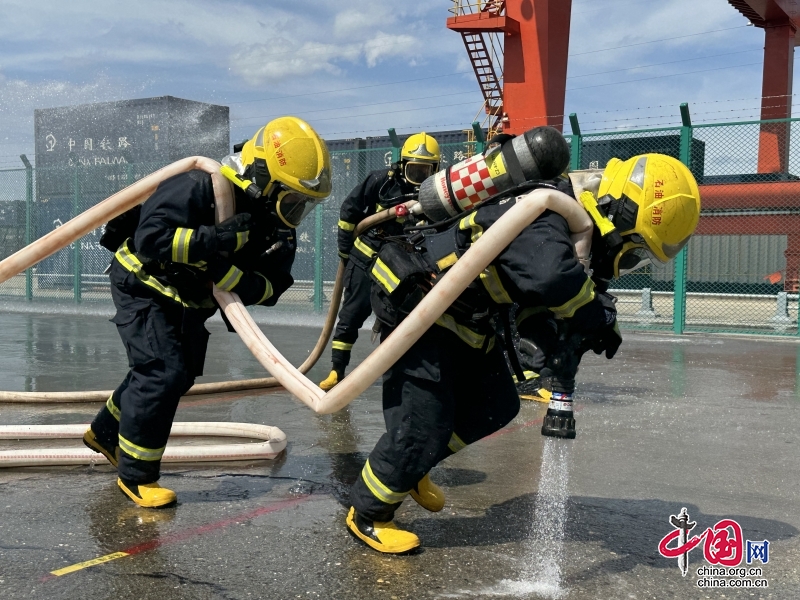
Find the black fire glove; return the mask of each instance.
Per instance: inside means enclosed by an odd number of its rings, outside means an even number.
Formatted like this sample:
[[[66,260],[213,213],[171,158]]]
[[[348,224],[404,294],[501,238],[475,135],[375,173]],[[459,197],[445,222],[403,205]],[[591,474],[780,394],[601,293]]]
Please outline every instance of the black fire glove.
[[[251,215],[247,213],[240,213],[224,221],[215,227],[216,233],[217,251],[225,256],[229,256],[243,247],[248,239],[251,226]]]
[[[224,258],[217,257],[210,261],[206,268],[206,272],[212,282],[223,290],[230,289],[233,282],[238,274],[233,264]]]
[[[595,295],[603,307],[605,314],[605,324],[594,332],[588,339],[590,349],[596,354],[600,354],[605,353],[607,359],[613,358],[622,343],[622,338],[616,318],[617,314],[613,297],[604,293],[600,293]]]

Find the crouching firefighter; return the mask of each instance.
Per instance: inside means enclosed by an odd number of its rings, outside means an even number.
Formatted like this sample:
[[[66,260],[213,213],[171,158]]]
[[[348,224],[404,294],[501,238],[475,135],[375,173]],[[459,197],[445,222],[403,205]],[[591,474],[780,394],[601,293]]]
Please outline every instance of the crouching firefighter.
[[[354,188],[342,203],[338,225],[338,254],[346,263],[343,300],[332,342],[332,366],[330,374],[319,386],[324,390],[329,390],[342,380],[350,360],[352,348],[357,339],[359,330],[371,313],[370,296],[371,281],[368,274],[369,266],[374,256],[380,249],[386,236],[402,235],[408,217],[399,217],[367,231],[354,240],[353,232],[362,220],[379,212],[416,198],[420,184],[437,170],[440,160],[440,150],[437,141],[424,132],[408,136],[401,149],[401,161],[388,169],[381,169],[371,172],[361,184]]]
[[[110,222],[101,243],[116,252],[110,268],[111,292],[117,311],[113,319],[127,352],[130,371],[95,418],[82,439],[89,448],[104,455],[118,470],[118,486],[134,503],[146,507],[163,507],[176,501],[176,493],[159,485],[160,465],[179,400],[202,373],[208,338],[204,323],[217,309],[212,294],[212,282],[220,289],[237,293],[245,305],[275,305],[282,293],[292,285],[291,267],[295,256],[295,229],[314,206],[328,196],[331,190],[330,159],[324,142],[308,124],[295,117],[279,117],[257,131],[253,138],[234,149],[234,154],[223,159],[222,172],[233,187],[237,215],[215,226],[215,197],[210,174],[199,170],[178,174],[162,182],[142,206]]]
[[[519,397],[504,357],[495,341],[491,317],[515,302],[518,307],[517,321],[520,333],[540,343],[553,373],[553,398],[547,414],[551,429],[566,433],[575,429],[571,403],[578,361],[587,348],[612,356],[621,343],[613,300],[599,292],[587,271],[596,257],[600,267],[616,269],[617,274],[649,258],[665,261],[674,256],[693,232],[699,216],[699,193],[691,173],[676,160],[658,155],[643,155],[624,162],[613,159],[603,173],[600,198],[589,190],[579,193],[596,223],[590,257],[576,257],[565,218],[549,210],[521,232],[391,369],[384,379],[383,402],[387,431],[378,442],[351,491],[352,507],[345,522],[352,533],[380,552],[403,552],[420,545],[416,534],[396,528],[391,518],[407,494],[432,511],[445,505],[442,491],[430,481],[429,470],[443,459],[505,426],[519,411]],[[371,272],[375,280],[372,306],[383,325],[382,336],[388,335],[444,273],[513,205],[516,197],[526,190],[553,187],[545,182],[565,169],[570,154],[561,134],[543,126],[511,140],[505,136],[478,161],[486,162],[486,186],[501,192],[486,200],[449,193],[438,206],[427,195],[426,185],[421,186],[420,204],[433,223],[427,228],[416,226],[404,243],[388,243],[378,255]],[[433,190],[460,189],[458,164],[444,187],[436,185]],[[532,331],[550,325],[551,320],[559,322],[556,330]]]

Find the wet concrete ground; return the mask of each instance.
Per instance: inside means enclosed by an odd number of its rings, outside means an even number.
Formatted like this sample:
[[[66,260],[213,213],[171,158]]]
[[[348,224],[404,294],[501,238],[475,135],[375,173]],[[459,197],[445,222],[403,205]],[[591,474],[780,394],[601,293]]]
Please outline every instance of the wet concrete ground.
[[[568,496],[563,548],[553,547],[559,532],[532,526],[534,513],[558,514],[551,495],[538,493],[545,439],[538,433],[545,405],[525,401],[516,420],[506,429],[448,459],[432,473],[449,498],[444,512],[431,515],[407,499],[396,520],[422,537],[423,550],[410,556],[382,556],[356,542],[344,529],[348,488],[383,429],[378,386],[336,415],[317,416],[283,392],[197,398],[182,402],[176,420],[248,421],[280,426],[290,439],[286,453],[273,462],[167,467],[162,482],[179,493],[179,505],[159,512],[137,508],[119,493],[110,466],[5,470],[0,475],[0,598],[275,598],[494,598],[499,597],[634,598],[800,598],[800,478],[798,474],[800,344],[759,339],[630,334],[613,362],[588,354],[579,376],[578,439],[549,441],[548,456],[563,457],[554,471]],[[126,372],[125,359],[113,326],[101,317],[0,315],[0,389],[64,390],[113,388]],[[660,558],[656,547],[672,529],[667,520],[686,506],[698,534],[726,517],[740,522],[745,540],[769,540],[769,563],[762,566],[768,589],[699,590],[697,569],[705,564],[701,545],[689,554],[689,573],[683,578],[675,559]],[[263,371],[237,338],[215,323],[204,381],[263,376]],[[0,424],[88,423],[98,405],[5,405],[0,405]],[[287,357],[299,364],[316,339],[316,328],[263,327]],[[129,555],[55,578],[50,571],[121,551]],[[316,382],[327,374],[327,356],[310,374]],[[371,349],[366,331],[355,348],[359,358]],[[547,575],[536,572],[539,563],[550,564]]]

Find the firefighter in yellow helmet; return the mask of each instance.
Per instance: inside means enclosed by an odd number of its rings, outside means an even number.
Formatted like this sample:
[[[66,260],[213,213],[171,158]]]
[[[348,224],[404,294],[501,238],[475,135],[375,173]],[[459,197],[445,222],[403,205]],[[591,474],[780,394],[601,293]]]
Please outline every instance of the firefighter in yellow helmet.
[[[176,502],[175,492],[159,486],[160,464],[179,399],[202,373],[208,338],[204,322],[217,311],[211,292],[212,283],[222,290],[236,292],[245,305],[274,305],[283,292],[293,284],[291,269],[296,249],[294,229],[308,212],[331,192],[330,159],[324,142],[306,122],[295,117],[282,117],[269,122],[225,160],[222,171],[235,191],[236,215],[219,224],[215,224],[215,197],[210,175],[200,169],[178,174],[162,182],[144,205],[110,222],[100,243],[115,253],[110,269],[111,292],[117,311],[113,319],[126,349],[130,371],[95,418],[82,439],[89,448],[104,455],[118,469],[118,484],[123,493],[139,506],[157,508]]]
[[[551,188],[577,198],[588,209],[595,225],[590,255],[577,257],[565,218],[549,210],[522,231],[388,372],[382,385],[386,432],[378,441],[351,490],[351,507],[345,522],[350,531],[370,547],[385,553],[407,552],[421,544],[415,533],[400,529],[392,522],[396,510],[408,494],[429,511],[440,509],[445,503],[444,493],[430,479],[428,472],[440,461],[506,425],[519,411],[519,398],[490,321],[516,303],[516,320],[521,336],[533,340],[543,351],[552,394],[542,429],[543,435],[575,438],[572,402],[578,363],[588,349],[611,358],[621,345],[613,299],[606,293],[609,281],[643,265],[646,260],[666,261],[675,256],[696,229],[700,210],[699,190],[689,170],[678,161],[662,155],[647,154],[625,161],[611,160],[604,172],[570,174],[569,178],[532,182],[528,188]],[[454,261],[441,259],[459,256],[516,203],[509,201],[522,192],[512,190],[481,202],[453,224],[452,218],[414,233],[414,244],[398,243],[399,251],[390,251],[394,240],[387,242],[372,270],[378,275],[404,273],[409,247],[424,249],[418,256],[428,266],[426,281],[415,271],[411,280],[384,287],[377,276],[373,291],[373,306],[384,340],[418,299],[419,290],[434,285]],[[565,166],[570,154],[560,135],[552,143],[562,148],[549,151]],[[538,148],[534,156],[544,156],[548,148]]]
[[[437,170],[440,160],[440,151],[438,143],[431,135],[422,132],[408,136],[401,148],[400,162],[390,167],[374,171],[344,199],[340,212],[338,243],[339,256],[347,263],[344,281],[344,295],[332,344],[332,368],[328,377],[319,384],[324,391],[330,389],[343,379],[359,329],[372,312],[370,304],[370,281],[367,271],[373,257],[380,249],[386,236],[403,234],[404,218],[388,222],[354,239],[353,232],[363,219],[383,210],[415,198],[420,184]]]
[[[596,291],[605,292],[611,279],[618,278],[653,263],[665,263],[675,257],[688,241],[699,220],[700,208],[699,189],[690,171],[675,158],[659,154],[644,154],[623,161],[613,157],[603,171],[581,171],[570,174],[582,203],[592,217],[596,225],[591,264]],[[531,340],[522,335],[520,341],[521,358],[524,368],[540,375],[519,386],[522,394],[538,400],[549,400],[552,392],[552,374],[545,364],[548,358],[542,348],[532,349]]]

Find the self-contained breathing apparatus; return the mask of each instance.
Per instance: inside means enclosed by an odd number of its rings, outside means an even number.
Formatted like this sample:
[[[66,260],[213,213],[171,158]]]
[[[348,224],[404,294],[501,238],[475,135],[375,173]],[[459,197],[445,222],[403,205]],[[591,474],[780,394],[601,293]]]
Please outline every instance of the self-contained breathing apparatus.
[[[545,435],[569,438],[576,437],[572,401],[575,374],[582,355],[589,350],[612,357],[621,344],[613,298],[602,292],[604,282],[620,277],[654,260],[665,264],[685,246],[697,226],[700,210],[700,194],[690,169],[672,157],[648,153],[625,160],[611,159],[603,171],[570,173],[571,187],[595,224],[590,256],[579,261],[599,287],[592,295],[595,300],[573,318],[557,318],[543,306],[537,317],[524,320],[536,344],[544,349],[547,361],[542,373],[549,381],[550,405],[541,431]],[[500,144],[426,180],[421,187],[419,202],[426,217],[434,223],[409,227],[406,235],[387,244],[374,261],[373,309],[380,321],[393,327],[407,315],[436,282],[441,273],[458,261],[470,244],[455,223],[469,225],[470,213],[487,204],[502,204],[533,188],[549,186],[544,180],[557,178],[569,160],[569,151],[559,133],[541,127],[517,138],[497,140]],[[481,315],[485,306],[494,311],[498,305],[489,286],[475,281],[447,311],[465,317]],[[555,169],[542,168],[548,165],[560,165]]]
[[[496,136],[492,147],[484,154],[476,155],[426,179],[420,187],[419,200],[424,215],[432,222],[407,226],[403,236],[389,238],[375,257],[369,273],[373,281],[372,302],[377,319],[387,327],[394,327],[402,321],[432,288],[438,278],[468,250],[470,243],[463,243],[459,238],[458,222],[482,206],[507,200],[539,187],[554,187],[544,182],[558,177],[569,164],[569,149],[562,135],[552,127],[537,127],[518,137],[508,135]],[[492,307],[491,297],[474,281],[451,306],[447,311],[466,320],[488,320]]]

